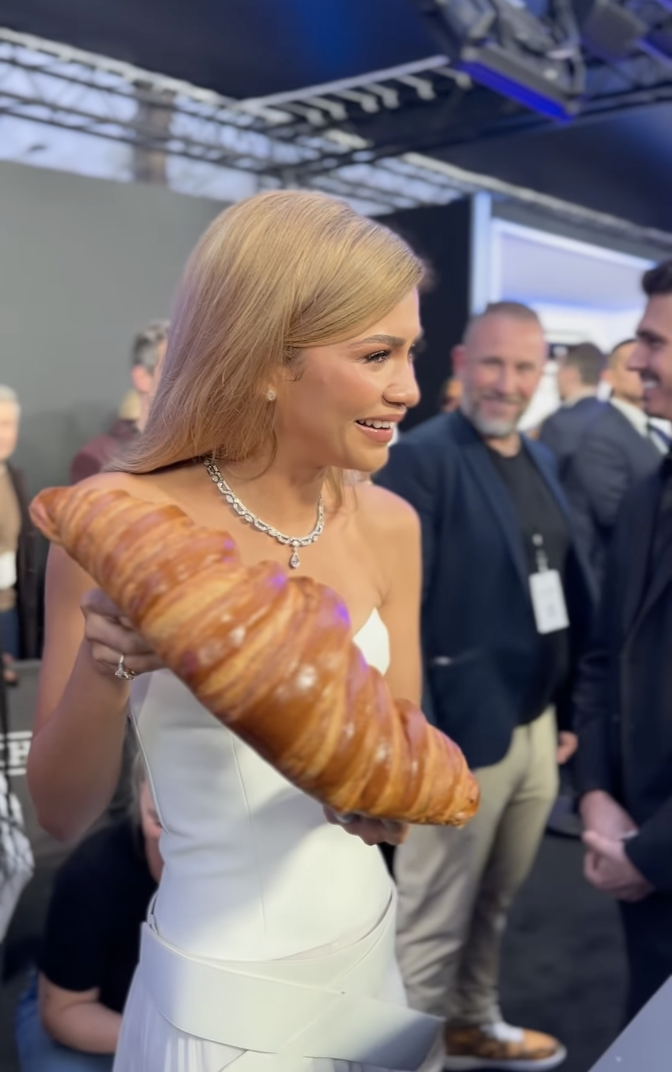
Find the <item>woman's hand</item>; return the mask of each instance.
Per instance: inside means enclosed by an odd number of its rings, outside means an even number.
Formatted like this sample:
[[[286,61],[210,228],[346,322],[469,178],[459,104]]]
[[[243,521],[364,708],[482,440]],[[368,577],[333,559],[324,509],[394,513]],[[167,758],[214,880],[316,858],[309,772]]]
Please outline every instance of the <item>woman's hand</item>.
[[[81,602],[81,607],[85,620],[85,638],[88,643],[92,657],[98,667],[106,676],[113,675],[119,666],[120,657],[124,655],[124,669],[134,674],[140,674],[162,669],[164,665],[142,636],[135,632],[131,624],[122,614],[118,607],[98,588],[86,593]]]
[[[339,826],[348,834],[359,837],[370,847],[384,842],[394,845],[399,845],[405,841],[408,834],[409,824],[392,821],[378,820],[361,816],[348,816],[345,822],[343,816],[339,817],[333,809],[326,806],[323,808],[326,819],[330,824]]]

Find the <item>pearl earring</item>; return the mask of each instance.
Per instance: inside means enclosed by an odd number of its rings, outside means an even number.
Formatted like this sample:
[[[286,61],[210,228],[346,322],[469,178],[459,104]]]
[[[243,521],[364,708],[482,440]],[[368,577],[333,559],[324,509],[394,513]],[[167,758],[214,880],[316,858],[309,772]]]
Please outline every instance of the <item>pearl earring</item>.
[[[269,389],[266,396],[269,402],[271,402],[275,401],[276,397],[276,393],[273,389]]]

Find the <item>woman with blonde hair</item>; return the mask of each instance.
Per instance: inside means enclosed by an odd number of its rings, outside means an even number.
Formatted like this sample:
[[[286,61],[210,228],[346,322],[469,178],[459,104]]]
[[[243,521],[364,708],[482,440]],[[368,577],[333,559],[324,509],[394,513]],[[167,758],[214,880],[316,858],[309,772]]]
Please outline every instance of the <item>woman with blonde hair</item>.
[[[28,778],[41,823],[59,838],[77,836],[105,809],[116,786],[128,703],[140,736],[162,831],[163,877],[143,937],[140,964],[125,1012],[115,1072],[217,1072],[235,1061],[238,1072],[326,1072],[353,1067],[413,1070],[426,1055],[438,1027],[432,1019],[407,1009],[394,956],[394,889],[375,843],[402,841],[403,826],[330,813],[291,785],[196,702],[82,571],[58,549],[52,549],[48,572],[46,644]],[[227,210],[211,225],[191,257],[177,296],[163,372],[145,432],[121,471],[91,478],[93,485],[120,488],[145,501],[176,504],[198,524],[230,531],[247,566],[269,559],[336,589],[348,608],[354,638],[368,662],[386,674],[393,694],[420,702],[420,544],[418,520],[408,506],[381,488],[342,480],[344,471],[372,472],[384,465],[394,428],[418,399],[412,348],[419,333],[418,294],[424,266],[400,238],[338,201],[313,193],[279,191],[256,196]]]

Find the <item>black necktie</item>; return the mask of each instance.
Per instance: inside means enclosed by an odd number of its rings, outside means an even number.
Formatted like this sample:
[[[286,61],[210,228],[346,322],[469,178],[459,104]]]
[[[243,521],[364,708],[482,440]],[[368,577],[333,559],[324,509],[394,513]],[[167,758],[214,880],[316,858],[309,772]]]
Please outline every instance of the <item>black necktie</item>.
[[[660,471],[661,483],[661,490],[652,546],[652,564],[655,569],[669,541],[672,537],[672,452],[668,451],[662,462]]]

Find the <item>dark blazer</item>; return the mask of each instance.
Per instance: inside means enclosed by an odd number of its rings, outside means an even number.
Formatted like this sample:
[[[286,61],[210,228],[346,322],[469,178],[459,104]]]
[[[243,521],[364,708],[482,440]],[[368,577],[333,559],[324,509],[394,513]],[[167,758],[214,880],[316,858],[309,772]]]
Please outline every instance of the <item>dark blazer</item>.
[[[518,521],[509,494],[501,481],[478,434],[460,412],[437,416],[410,431],[391,451],[388,466],[374,480],[399,494],[416,508],[422,525],[423,575],[422,632],[426,688],[423,703],[426,715],[459,744],[471,765],[478,768],[499,762],[505,755],[519,720],[530,675],[530,653],[535,647],[537,637],[529,591],[529,581]],[[573,543],[565,579],[566,599],[570,616],[573,666],[584,649],[591,628],[593,604],[591,582],[580,555]],[[550,452],[536,442],[523,443],[556,499],[572,530],[569,513]],[[557,697],[564,711],[568,708],[567,696]]]
[[[655,474],[631,489],[623,501],[607,562],[609,582],[605,587],[594,642],[582,663],[575,693],[575,712],[580,741],[576,767],[579,792],[603,789],[620,801],[640,827],[640,835],[625,846],[629,856],[642,873],[658,888],[672,892],[672,540],[654,578],[647,584],[648,560],[660,493],[660,476]]]
[[[539,441],[545,444],[555,454],[558,464],[558,471],[561,481],[563,481],[566,468],[595,416],[603,409],[605,404],[593,396],[584,398],[571,405],[563,406],[543,422],[539,435]]]
[[[17,554],[17,608],[19,617],[20,639],[20,654],[22,659],[33,659],[39,657],[38,644],[39,618],[37,556],[37,533],[31,521],[28,509],[29,501],[21,472],[9,464],[8,469],[20,509],[21,525]]]
[[[598,403],[599,409],[592,414],[589,425],[561,474],[564,489],[575,516],[578,535],[600,586],[604,577],[605,557],[612,537],[618,511],[625,494],[634,484],[656,471],[661,461],[661,455],[652,442],[640,434],[620,411],[610,403]]]

